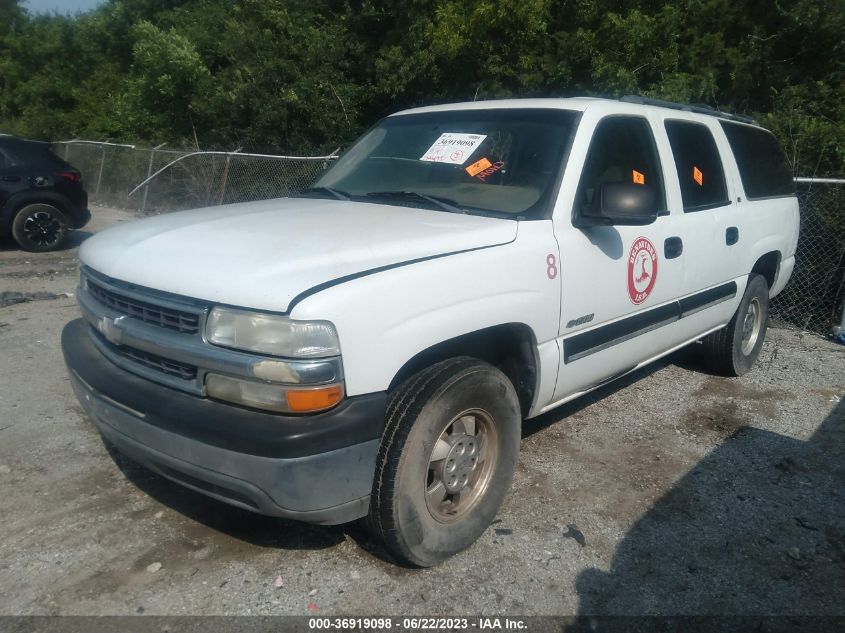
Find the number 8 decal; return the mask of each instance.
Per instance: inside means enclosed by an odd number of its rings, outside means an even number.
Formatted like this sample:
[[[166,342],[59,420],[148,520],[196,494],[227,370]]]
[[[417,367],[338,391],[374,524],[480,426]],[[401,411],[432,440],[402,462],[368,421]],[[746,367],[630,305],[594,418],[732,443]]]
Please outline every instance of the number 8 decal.
[[[546,259],[547,267],[547,275],[549,279],[555,279],[558,273],[556,258],[554,254],[549,254]]]

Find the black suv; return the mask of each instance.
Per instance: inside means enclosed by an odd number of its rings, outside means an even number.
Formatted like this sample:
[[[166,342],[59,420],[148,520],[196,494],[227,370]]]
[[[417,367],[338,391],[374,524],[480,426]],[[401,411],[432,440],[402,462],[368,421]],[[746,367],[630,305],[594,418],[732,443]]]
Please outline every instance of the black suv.
[[[49,144],[0,135],[0,236],[12,235],[18,244],[25,250],[37,252],[52,250],[60,246],[69,230],[83,227],[91,217],[87,204],[88,196],[83,187],[80,172],[51,152]]]

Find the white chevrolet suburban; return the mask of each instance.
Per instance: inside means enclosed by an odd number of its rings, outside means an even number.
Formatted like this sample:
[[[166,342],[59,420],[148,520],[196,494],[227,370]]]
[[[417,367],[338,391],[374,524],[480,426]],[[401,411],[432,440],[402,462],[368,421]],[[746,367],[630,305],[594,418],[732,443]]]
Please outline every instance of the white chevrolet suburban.
[[[119,451],[169,479],[221,501],[264,514],[327,525],[364,518],[399,561],[430,566],[471,545],[492,522],[508,490],[518,458],[521,423],[699,339],[712,369],[733,376],[749,371],[764,341],[769,299],[782,290],[793,269],[800,218],[791,173],[773,136],[749,119],[709,109],[631,97],[615,100],[582,98],[492,101],[418,108],[389,116],[365,133],[310,189],[295,197],[180,212],[117,226],[92,237],[82,245],[79,299],[82,317],[64,327],[62,343],[74,390],[104,438]]]

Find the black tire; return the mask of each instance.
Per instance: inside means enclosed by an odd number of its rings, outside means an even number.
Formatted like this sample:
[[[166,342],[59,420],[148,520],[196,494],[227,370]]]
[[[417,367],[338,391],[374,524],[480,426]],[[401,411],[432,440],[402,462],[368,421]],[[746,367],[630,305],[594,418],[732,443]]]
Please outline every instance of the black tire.
[[[392,393],[387,408],[387,422],[378,456],[368,522],[369,529],[400,560],[413,566],[430,567],[471,546],[490,525],[509,490],[518,456],[521,431],[521,416],[519,400],[512,384],[503,373],[491,365],[471,358],[461,357],[438,363],[412,376]],[[436,447],[451,446],[447,457],[433,461]],[[461,486],[464,479],[464,487],[454,495],[446,492],[446,484]],[[438,489],[442,485],[443,499],[427,494]],[[479,451],[476,462],[470,456],[473,445]],[[442,474],[441,481],[431,478],[435,470]]]
[[[710,334],[703,339],[705,363],[713,372],[726,376],[740,376],[750,371],[759,354],[763,344],[768,323],[769,291],[768,285],[764,277],[758,274],[751,274],[744,294],[736,313],[726,327]]]
[[[44,252],[57,249],[63,243],[69,228],[69,223],[66,217],[59,209],[52,205],[44,203],[32,203],[24,206],[17,212],[12,223],[12,235],[22,249],[32,252]]]

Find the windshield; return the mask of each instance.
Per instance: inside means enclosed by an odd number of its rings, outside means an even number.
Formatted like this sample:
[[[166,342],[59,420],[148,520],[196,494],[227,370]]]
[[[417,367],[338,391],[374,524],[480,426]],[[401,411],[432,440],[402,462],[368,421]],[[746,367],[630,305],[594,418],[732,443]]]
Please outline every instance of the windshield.
[[[445,211],[541,218],[546,214],[579,113],[566,110],[542,109],[480,109],[435,112],[387,117],[362,137],[304,194],[389,204],[406,204]]]

